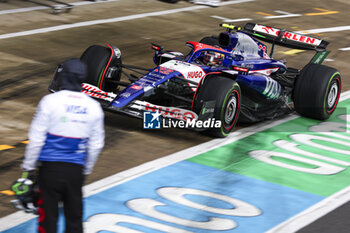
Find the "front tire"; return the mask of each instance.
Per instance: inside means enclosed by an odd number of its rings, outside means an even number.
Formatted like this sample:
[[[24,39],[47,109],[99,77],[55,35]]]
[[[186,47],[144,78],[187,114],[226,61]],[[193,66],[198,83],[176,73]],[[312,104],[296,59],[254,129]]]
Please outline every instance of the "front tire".
[[[84,52],[81,56],[80,60],[82,60],[87,65],[88,69],[88,76],[86,82],[95,86],[102,90],[107,91],[107,92],[116,90],[118,86],[117,84],[109,81],[110,80],[120,81],[120,76],[121,68],[115,71],[113,77],[108,80],[105,76],[107,75],[106,71],[109,67],[106,66],[114,66],[117,64],[108,64],[111,59],[111,49],[103,46],[97,45],[92,45],[84,51]],[[121,58],[119,58],[119,62],[121,65]]]
[[[221,76],[215,75],[210,75],[205,78],[204,82],[197,92],[195,99],[194,106],[194,110],[198,115],[203,114],[203,107],[205,102],[215,101],[215,105],[213,117],[214,118],[221,121],[221,128],[211,128],[207,129],[203,132],[212,136],[221,138],[225,137],[232,131],[234,127],[237,122],[240,110],[241,92],[239,85],[233,80],[229,78]]]
[[[296,112],[303,116],[319,120],[324,120],[328,119],[335,109],[338,103],[340,95],[341,89],[341,78],[340,74],[336,69],[326,66],[318,64],[307,64],[302,70],[299,77],[297,79],[294,87],[293,96],[294,103]]]

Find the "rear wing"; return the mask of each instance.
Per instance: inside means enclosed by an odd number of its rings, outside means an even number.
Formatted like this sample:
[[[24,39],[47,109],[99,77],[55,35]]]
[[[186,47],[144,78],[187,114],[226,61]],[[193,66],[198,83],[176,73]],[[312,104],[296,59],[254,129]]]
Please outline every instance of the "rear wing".
[[[228,31],[234,30],[243,32],[255,38],[272,44],[271,52],[270,53],[270,57],[273,57],[274,47],[276,44],[285,47],[296,49],[312,50],[316,51],[316,53],[309,63],[321,64],[330,52],[325,50],[329,43],[327,41],[307,36],[293,32],[253,23],[247,23],[243,28],[228,24],[220,24],[221,27],[227,28]]]
[[[293,32],[262,25],[251,23],[247,23],[244,27],[243,31],[248,34],[252,36],[270,43],[274,43],[282,46],[294,48],[299,49],[303,49],[321,51],[325,50],[329,43],[327,41],[307,36]]]

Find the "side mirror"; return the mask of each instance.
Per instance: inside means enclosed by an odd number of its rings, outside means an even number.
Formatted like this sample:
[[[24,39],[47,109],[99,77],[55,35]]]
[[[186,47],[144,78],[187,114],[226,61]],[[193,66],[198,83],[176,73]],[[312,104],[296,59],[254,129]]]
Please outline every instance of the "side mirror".
[[[152,43],[151,42],[151,46],[153,50],[160,52],[163,50],[163,47],[159,45]]]

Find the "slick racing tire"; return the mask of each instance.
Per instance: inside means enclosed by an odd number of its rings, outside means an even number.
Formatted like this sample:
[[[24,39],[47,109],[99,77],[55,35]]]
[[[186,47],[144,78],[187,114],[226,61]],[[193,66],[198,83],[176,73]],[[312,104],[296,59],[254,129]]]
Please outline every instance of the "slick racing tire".
[[[219,41],[217,37],[212,36],[210,37],[206,37],[202,38],[199,42],[205,44],[213,46],[217,46],[218,47],[220,46]]]
[[[105,78],[101,77],[105,74],[105,69],[108,68],[107,65],[111,56],[111,50],[106,47],[98,45],[92,45],[84,51],[80,59],[86,64],[88,68],[88,72],[87,83],[91,84],[103,90],[108,92],[113,91],[117,88],[117,84],[110,82]],[[118,77],[115,79],[118,80]],[[119,78],[120,80],[120,75]]]
[[[324,120],[328,119],[335,109],[338,103],[340,95],[341,89],[341,78],[340,74],[336,69],[326,66],[318,64],[307,64],[302,70],[299,77],[297,79],[294,88],[293,95],[293,99],[296,112],[303,116],[319,120]]]
[[[204,113],[204,104],[209,102],[214,101],[215,105],[213,117],[214,118],[221,121],[221,128],[210,128],[203,131],[203,133],[216,137],[222,138],[227,136],[233,129],[238,119],[240,109],[241,95],[241,91],[239,85],[233,80],[229,78],[217,75],[210,75],[205,78],[204,83],[200,86],[197,92],[195,99],[193,110],[197,113],[200,119],[202,113]]]

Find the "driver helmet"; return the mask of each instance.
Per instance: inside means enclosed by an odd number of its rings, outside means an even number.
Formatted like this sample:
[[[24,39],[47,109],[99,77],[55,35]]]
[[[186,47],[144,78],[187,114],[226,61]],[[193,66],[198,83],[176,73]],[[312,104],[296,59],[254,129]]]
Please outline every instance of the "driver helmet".
[[[212,51],[205,51],[203,55],[203,62],[207,65],[221,65],[223,61],[224,57],[224,55],[220,53]]]

